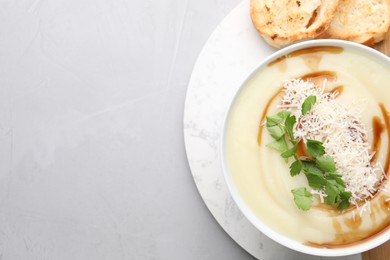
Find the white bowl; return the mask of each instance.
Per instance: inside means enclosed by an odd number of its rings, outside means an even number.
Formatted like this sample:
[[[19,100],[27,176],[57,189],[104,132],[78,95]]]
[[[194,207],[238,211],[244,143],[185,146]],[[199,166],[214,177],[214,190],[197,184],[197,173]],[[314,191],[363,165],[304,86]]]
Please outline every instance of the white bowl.
[[[309,47],[322,46],[336,46],[344,48],[351,48],[367,54],[373,58],[390,66],[390,58],[383,54],[373,49],[356,43],[338,40],[333,40],[327,39],[325,40],[313,40],[298,43],[277,51],[260,63],[247,78],[243,83],[235,95],[226,114],[225,120],[223,126],[221,145],[222,162],[224,175],[228,188],[234,200],[239,208],[249,221],[261,232],[273,240],[291,249],[308,254],[322,256],[342,256],[356,254],[369,250],[382,244],[390,239],[390,229],[389,229],[362,242],[337,248],[320,248],[309,246],[294,240],[277,232],[268,226],[254,213],[250,207],[244,200],[236,186],[229,171],[226,155],[225,143],[227,122],[230,114],[232,105],[236,99],[240,94],[243,87],[257,72],[273,61],[292,52]],[[286,178],[291,178],[287,172]]]

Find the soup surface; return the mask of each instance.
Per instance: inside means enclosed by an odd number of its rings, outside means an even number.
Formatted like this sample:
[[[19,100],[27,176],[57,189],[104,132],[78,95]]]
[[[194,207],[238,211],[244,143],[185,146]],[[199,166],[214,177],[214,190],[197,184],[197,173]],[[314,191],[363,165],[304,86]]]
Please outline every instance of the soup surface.
[[[390,218],[390,185],[386,180],[382,183],[382,187],[367,204],[365,209],[352,207],[341,212],[329,206],[315,205],[308,211],[299,210],[293,200],[291,190],[300,187],[309,187],[304,173],[291,177],[289,171],[290,160],[287,164],[278,152],[265,146],[274,139],[260,126],[265,115],[274,115],[279,111],[277,107],[280,101],[280,89],[284,81],[293,78],[297,78],[323,71],[334,73],[342,87],[338,100],[348,106],[358,106],[362,108],[362,122],[368,132],[368,142],[376,152],[375,160],[381,164],[387,173],[389,166],[389,114],[387,110],[390,106],[389,86],[390,82],[390,70],[387,65],[354,49],[328,48],[316,48],[300,51],[274,61],[257,71],[245,85],[237,96],[230,111],[225,131],[225,156],[228,171],[241,197],[251,211],[264,223],[275,231],[292,239],[309,245],[329,248],[344,246],[360,242],[382,232],[389,232]]]

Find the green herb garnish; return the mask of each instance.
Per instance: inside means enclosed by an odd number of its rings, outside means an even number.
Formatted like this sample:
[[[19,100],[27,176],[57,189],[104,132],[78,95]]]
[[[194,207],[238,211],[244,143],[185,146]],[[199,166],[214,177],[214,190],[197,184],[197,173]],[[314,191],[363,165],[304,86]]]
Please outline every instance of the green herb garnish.
[[[315,104],[316,100],[316,96],[310,96],[306,98],[302,105],[302,110],[301,108],[302,115],[304,115],[311,110],[312,106]]]
[[[294,197],[294,201],[299,209],[301,209],[305,211],[309,210],[311,208],[312,200],[312,194],[305,188],[298,188],[291,190],[291,191]]]
[[[294,141],[295,139],[293,133],[293,128],[296,122],[296,117],[294,116],[289,115],[286,119],[285,122],[285,128],[289,138],[290,138],[291,141]]]
[[[288,158],[296,155],[297,144],[296,144],[291,148],[282,153],[281,154],[282,157],[284,158]]]
[[[303,166],[302,162],[298,159],[290,165],[290,175],[293,176],[298,175],[301,171],[303,167]]]
[[[316,160],[316,166],[317,164],[318,168],[325,172],[335,172],[336,170],[335,164],[333,158],[329,156],[325,156],[322,155],[318,156],[317,155],[315,162]]]
[[[315,158],[321,155],[325,154],[325,149],[322,144],[322,142],[314,140],[307,140],[306,144],[307,152],[311,157]]]
[[[325,149],[321,141],[313,140],[306,140],[306,150],[310,158],[300,159],[296,152],[299,141],[294,138],[293,128],[297,121],[295,116],[291,115],[289,111],[281,111],[273,116],[267,117],[266,124],[267,129],[270,134],[275,140],[266,146],[277,150],[286,161],[292,156],[295,160],[289,167],[291,176],[295,176],[299,174],[303,171],[308,181],[309,186],[313,189],[318,190],[322,190],[327,195],[324,199],[325,203],[332,206],[337,204],[337,209],[341,211],[350,205],[349,200],[351,193],[344,190],[346,186],[339,173],[337,173],[335,163],[332,157],[325,155]],[[294,201],[298,208],[306,211],[310,209],[312,202],[312,194],[304,187],[291,190],[294,198]],[[309,112],[317,100],[315,96],[310,96],[303,102],[301,110],[303,115]]]
[[[326,180],[324,176],[322,171],[317,167],[313,161],[304,161],[303,163],[303,167],[304,173],[308,181],[309,186],[314,189],[320,190],[323,189],[326,184]]]
[[[284,137],[282,138],[280,138],[266,145],[267,147],[272,148],[276,150],[281,153],[286,152],[284,151],[288,150],[288,146],[286,141]]]
[[[351,196],[352,195],[351,192],[344,192],[346,191],[340,193],[340,195],[341,201],[338,206],[337,209],[341,211],[349,207],[350,203],[349,204],[349,199]]]

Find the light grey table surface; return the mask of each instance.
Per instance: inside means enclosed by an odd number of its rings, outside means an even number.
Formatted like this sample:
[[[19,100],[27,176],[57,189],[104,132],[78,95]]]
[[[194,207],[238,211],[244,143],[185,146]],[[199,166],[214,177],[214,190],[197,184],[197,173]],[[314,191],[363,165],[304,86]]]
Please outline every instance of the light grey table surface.
[[[240,0],[171,0],[149,1],[121,0],[0,0],[0,260],[29,259],[253,259],[226,234],[208,211],[194,184],[186,158],[183,137],[183,113],[185,96],[191,72],[202,47],[216,26]]]
[[[215,28],[241,0],[161,0],[157,1],[113,0],[0,0],[0,260],[37,260],[164,259],[175,260],[254,259],[225,233],[210,213],[199,194],[189,168],[184,147],[183,128],[184,101],[191,73],[200,51]],[[262,260],[283,260],[276,257]]]

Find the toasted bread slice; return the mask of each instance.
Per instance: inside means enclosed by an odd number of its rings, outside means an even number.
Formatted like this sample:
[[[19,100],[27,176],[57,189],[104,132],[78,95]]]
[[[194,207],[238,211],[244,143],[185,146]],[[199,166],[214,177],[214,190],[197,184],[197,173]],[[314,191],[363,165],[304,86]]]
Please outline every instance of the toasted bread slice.
[[[390,25],[390,0],[340,0],[333,19],[328,29],[324,34],[327,38],[334,38],[347,40],[369,45],[382,41],[385,37]]]
[[[315,38],[326,30],[334,16],[335,11],[339,0],[314,0],[310,1],[304,0],[251,0],[250,10],[251,18],[255,27],[269,44],[277,48],[279,48],[302,39]]]

